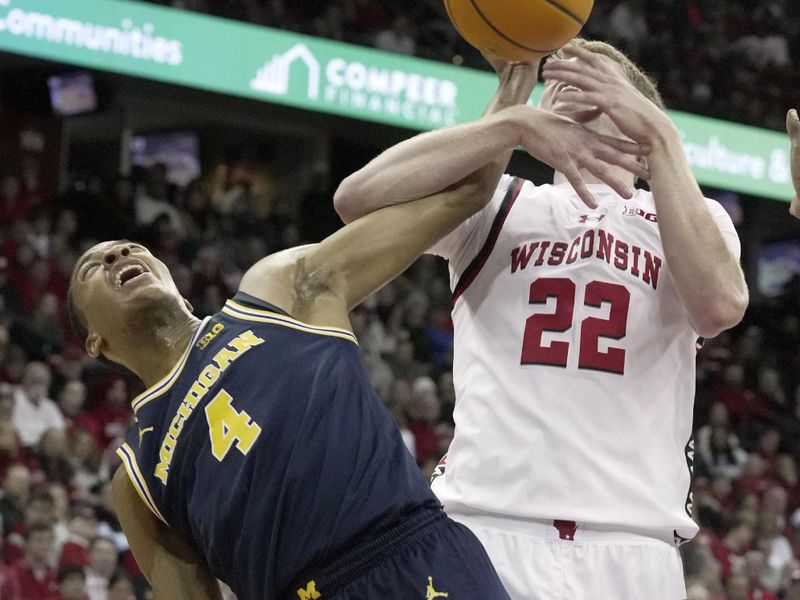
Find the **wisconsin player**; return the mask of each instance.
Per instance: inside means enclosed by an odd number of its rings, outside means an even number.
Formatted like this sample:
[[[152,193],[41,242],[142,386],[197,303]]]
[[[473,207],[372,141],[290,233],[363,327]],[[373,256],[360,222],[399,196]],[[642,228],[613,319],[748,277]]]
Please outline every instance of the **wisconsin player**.
[[[575,160],[563,156],[552,185],[539,186],[505,175],[488,205],[429,250],[448,259],[453,293],[455,410],[455,437],[432,485],[450,517],[469,526],[483,542],[513,599],[544,600],[682,600],[686,593],[677,545],[698,531],[691,517],[692,416],[697,339],[714,336],[741,321],[749,297],[739,263],[740,244],[732,223],[720,205],[704,198],[683,155],[681,136],[665,113],[654,85],[626,57],[607,44],[577,40],[542,68],[547,80],[539,111],[532,113],[527,150],[548,145],[553,136],[570,134],[553,125],[559,115],[577,120],[600,135],[623,136],[651,149],[641,170],[611,167],[621,185],[611,187],[583,169],[586,184],[574,182]],[[341,184],[334,201],[344,221],[463,178],[487,147],[513,149],[514,137],[487,120],[475,123],[468,136],[458,127],[418,136],[390,149]],[[620,193],[634,186],[635,175],[647,179],[653,192]]]
[[[240,599],[388,599],[438,597],[485,600],[509,598],[482,547],[468,529],[448,520],[407,450],[397,429],[369,384],[348,319],[348,310],[406,268],[425,249],[484,206],[503,169],[486,154],[479,173],[434,196],[372,213],[319,243],[265,257],[245,274],[238,292],[220,312],[200,322],[180,295],[165,265],[141,245],[125,241],[102,242],[84,254],[74,271],[69,298],[72,313],[89,354],[126,366],[149,387],[131,403],[138,423],[118,452],[123,463],[113,482],[115,507],[135,555],[160,600],[219,598],[214,577],[226,582]],[[583,129],[581,144],[642,151],[636,144],[602,140]],[[488,118],[524,131],[527,127],[510,112]]]

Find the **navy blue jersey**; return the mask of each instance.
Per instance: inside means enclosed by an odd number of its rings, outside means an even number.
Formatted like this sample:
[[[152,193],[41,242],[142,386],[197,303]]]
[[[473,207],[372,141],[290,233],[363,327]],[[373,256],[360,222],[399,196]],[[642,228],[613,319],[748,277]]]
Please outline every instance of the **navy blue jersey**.
[[[241,292],[217,314],[205,319],[184,355],[165,378],[132,401],[138,424],[118,452],[137,490],[154,514],[185,539],[205,558],[212,574],[227,583],[241,600],[281,597],[303,572],[321,567],[372,533],[394,524],[423,507],[439,505],[404,444],[395,424],[370,385],[354,335],[342,329],[306,325]]]

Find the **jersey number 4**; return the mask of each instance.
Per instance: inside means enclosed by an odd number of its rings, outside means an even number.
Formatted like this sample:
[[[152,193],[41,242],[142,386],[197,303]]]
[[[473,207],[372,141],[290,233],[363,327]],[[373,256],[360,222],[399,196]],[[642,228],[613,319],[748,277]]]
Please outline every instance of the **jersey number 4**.
[[[237,449],[244,455],[248,453],[261,433],[261,427],[253,421],[245,411],[237,412],[232,405],[232,397],[224,390],[220,390],[204,409],[209,427],[212,453],[217,460],[221,462],[235,444]]]
[[[584,306],[600,308],[604,302],[610,303],[609,318],[586,317],[581,323],[578,364],[578,368],[603,371],[618,374],[624,374],[625,358],[625,349],[610,346],[606,352],[599,351],[600,337],[620,340],[626,335],[627,321],[630,298],[629,290],[620,285],[595,280],[585,287]],[[555,298],[555,312],[548,314],[535,314],[527,319],[522,343],[521,363],[566,367],[570,348],[569,341],[552,341],[549,346],[542,346],[542,336],[544,332],[565,332],[573,326],[576,292],[576,284],[569,279],[561,278],[539,278],[530,285],[529,302],[534,305],[546,304],[549,298]]]

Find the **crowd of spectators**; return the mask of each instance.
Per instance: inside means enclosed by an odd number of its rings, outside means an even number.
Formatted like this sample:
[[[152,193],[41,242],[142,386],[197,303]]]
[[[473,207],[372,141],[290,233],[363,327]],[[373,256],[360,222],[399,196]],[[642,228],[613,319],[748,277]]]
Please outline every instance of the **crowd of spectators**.
[[[597,3],[582,33],[584,37],[609,41],[623,50],[657,80],[668,107],[778,130],[783,128],[786,110],[795,100],[795,91],[800,89],[800,71],[791,67],[800,63],[800,21],[791,9],[792,0],[766,0],[760,3],[743,0],[606,0]],[[339,0],[294,3],[284,0],[152,0],[159,3],[215,15],[426,58],[488,69],[478,52],[463,41],[448,20],[441,0],[424,0],[412,4],[391,0]]]
[[[28,158],[24,172],[6,174],[0,187],[0,555],[0,596],[5,600],[118,600],[145,597],[147,591],[111,506],[109,480],[119,463],[114,450],[131,424],[130,400],[143,389],[140,383],[87,357],[66,321],[65,298],[72,266],[83,251],[101,237],[143,240],[170,269],[179,288],[201,316],[214,313],[235,290],[243,271],[266,253],[320,237],[313,229],[319,210],[292,211],[282,206],[270,170],[251,163],[221,165],[183,189],[170,185],[164,165],[156,164],[104,185],[98,182],[54,200],[39,190],[36,163]],[[694,499],[694,514],[702,529],[696,541],[683,547],[691,600],[800,600],[800,374],[800,280],[793,280],[779,297],[752,305],[742,325],[708,342],[698,357]],[[352,312],[352,321],[374,387],[397,422],[421,469],[429,476],[453,436],[452,325],[449,314],[450,295],[445,267],[439,259],[427,256]],[[331,198],[313,185],[308,194]]]

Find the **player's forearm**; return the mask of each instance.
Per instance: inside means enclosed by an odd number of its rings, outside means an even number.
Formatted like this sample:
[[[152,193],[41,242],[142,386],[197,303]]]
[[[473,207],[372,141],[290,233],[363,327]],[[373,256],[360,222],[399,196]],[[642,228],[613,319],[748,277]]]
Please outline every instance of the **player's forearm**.
[[[340,217],[346,224],[380,208],[429,196],[457,183],[486,164],[493,163],[491,169],[499,180],[513,150],[521,141],[519,120],[503,109],[527,102],[536,81],[539,65],[511,65],[503,71],[499,88],[489,105],[484,118],[474,122],[418,135],[387,150],[358,171],[342,181],[334,196],[334,205]]]
[[[362,216],[384,207],[411,201],[439,192],[516,147],[520,141],[519,130],[503,112],[470,123],[419,135],[390,148],[358,171],[342,181],[334,196],[334,204],[338,214],[346,224]]]
[[[478,172],[452,189],[415,201],[386,207],[356,220],[309,250],[298,263],[297,288],[313,290],[307,295],[309,303],[319,304],[320,291],[331,292],[350,309],[404,271],[424,252],[467,218],[482,209],[491,195],[490,181],[485,173]]]
[[[650,184],[656,204],[658,223],[666,258],[677,290],[694,328],[701,336],[712,337],[738,323],[742,318],[748,302],[748,292],[741,268],[727,246],[707,206],[683,153],[680,137],[675,128],[668,128],[663,133],[648,159],[651,176]]]

